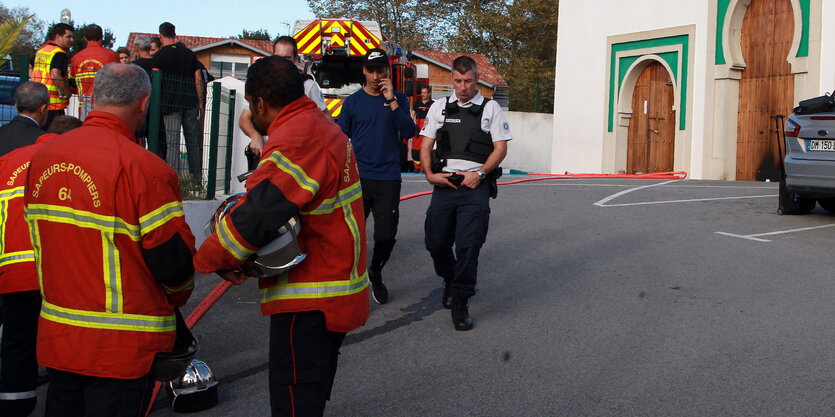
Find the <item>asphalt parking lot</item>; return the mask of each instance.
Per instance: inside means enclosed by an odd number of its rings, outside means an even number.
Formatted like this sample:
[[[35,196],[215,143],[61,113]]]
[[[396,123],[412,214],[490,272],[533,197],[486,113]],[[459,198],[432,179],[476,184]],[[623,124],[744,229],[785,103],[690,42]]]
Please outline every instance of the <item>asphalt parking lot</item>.
[[[333,394],[325,415],[334,416],[835,416],[835,358],[831,347],[835,338],[835,282],[832,278],[835,217],[819,209],[805,216],[778,216],[776,183],[674,180],[562,179],[503,185],[492,207],[490,231],[481,255],[478,293],[469,306],[476,327],[470,332],[454,332],[448,312],[440,307],[440,279],[434,275],[423,241],[423,221],[429,195],[402,201],[398,244],[383,275],[392,297],[387,305],[372,304],[370,321],[345,339]],[[260,315],[255,281],[230,289],[193,328],[202,341],[198,357],[208,363],[220,379],[218,406],[193,416],[269,416],[267,385],[268,319]],[[221,281],[216,277],[200,276],[197,290],[185,310],[190,311]],[[422,175],[404,175],[402,195],[430,190]],[[162,394],[150,415],[172,417]]]

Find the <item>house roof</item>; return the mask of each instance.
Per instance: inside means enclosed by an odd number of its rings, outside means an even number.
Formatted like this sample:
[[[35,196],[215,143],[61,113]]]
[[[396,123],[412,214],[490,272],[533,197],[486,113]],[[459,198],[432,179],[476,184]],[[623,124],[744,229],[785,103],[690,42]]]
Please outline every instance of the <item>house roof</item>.
[[[265,56],[271,55],[273,41],[249,40],[245,39],[208,37],[186,36],[177,35],[176,40],[183,43],[190,49],[195,52],[223,45],[231,44],[240,46]],[[159,34],[130,32],[127,43],[129,49],[135,54],[133,43],[136,37],[142,35],[150,37],[159,36]]]
[[[461,55],[465,55],[474,59],[478,69],[479,79],[479,83],[485,84],[490,87],[507,86],[508,84],[489,61],[486,56],[479,54],[467,54],[440,52],[433,51],[411,50],[413,56],[442,67],[451,71],[451,66],[454,59]]]

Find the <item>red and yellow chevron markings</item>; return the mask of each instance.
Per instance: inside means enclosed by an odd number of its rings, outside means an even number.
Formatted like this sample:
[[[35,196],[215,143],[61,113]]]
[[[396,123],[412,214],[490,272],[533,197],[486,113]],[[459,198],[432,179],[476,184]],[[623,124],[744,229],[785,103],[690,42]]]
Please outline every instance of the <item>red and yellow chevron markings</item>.
[[[364,56],[371,48],[380,48],[381,40],[372,33],[359,22],[355,20],[327,19],[313,20],[302,30],[293,36],[296,41],[300,54],[322,54],[323,38],[330,38],[330,46],[344,47],[350,38],[350,49],[347,53],[351,56]]]
[[[344,100],[339,98],[325,98],[324,100],[330,113],[332,117],[337,118],[341,112]]]

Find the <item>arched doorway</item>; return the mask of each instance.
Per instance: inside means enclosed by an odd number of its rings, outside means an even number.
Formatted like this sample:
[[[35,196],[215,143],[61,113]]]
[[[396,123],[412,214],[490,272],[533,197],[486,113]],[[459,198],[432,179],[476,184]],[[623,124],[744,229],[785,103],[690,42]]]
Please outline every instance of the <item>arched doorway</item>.
[[[673,109],[674,101],[674,88],[668,71],[662,64],[656,61],[646,66],[639,75],[632,96],[632,113],[629,125],[627,147],[627,174],[673,171],[676,117]]]
[[[794,21],[791,0],[753,0],[746,11],[741,30],[741,46],[743,58],[746,65],[739,82],[739,104],[737,137],[736,180],[780,180],[780,163],[774,121],[770,117],[776,114],[790,115],[794,100],[794,76],[787,58],[791,49],[794,32]]]

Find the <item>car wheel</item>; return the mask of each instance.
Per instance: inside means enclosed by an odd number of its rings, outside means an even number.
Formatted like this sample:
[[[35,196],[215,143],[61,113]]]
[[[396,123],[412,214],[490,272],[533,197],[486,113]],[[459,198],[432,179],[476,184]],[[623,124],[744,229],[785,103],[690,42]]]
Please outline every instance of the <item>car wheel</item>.
[[[789,215],[806,214],[810,212],[814,209],[816,203],[816,199],[806,198],[789,192],[786,186],[785,179],[780,180],[778,202],[778,209],[777,213],[780,215]]]
[[[818,202],[823,209],[830,213],[835,213],[835,198],[826,198],[824,199],[819,199]]]

